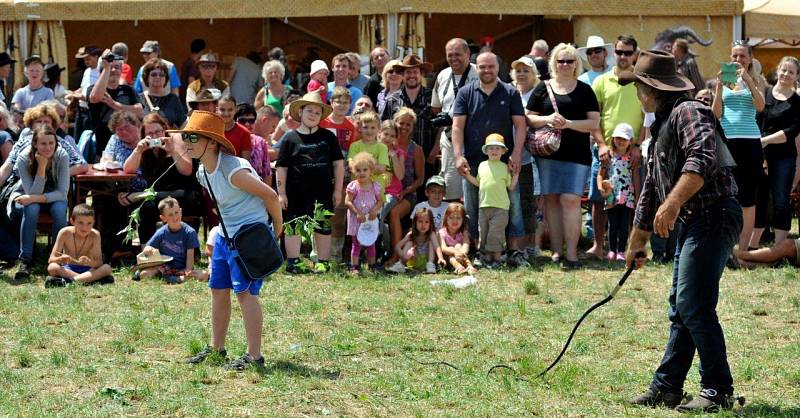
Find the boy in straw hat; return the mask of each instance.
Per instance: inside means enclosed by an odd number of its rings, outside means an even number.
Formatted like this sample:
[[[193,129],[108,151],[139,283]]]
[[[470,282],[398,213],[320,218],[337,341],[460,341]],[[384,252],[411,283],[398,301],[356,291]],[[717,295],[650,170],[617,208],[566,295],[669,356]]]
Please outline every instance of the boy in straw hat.
[[[224,137],[225,121],[215,113],[196,110],[191,115],[184,129],[167,133],[179,133],[185,144],[189,157],[199,160],[200,164],[197,174],[198,180],[203,187],[212,189],[229,237],[233,237],[242,226],[257,223],[267,223],[270,217],[276,237],[282,233],[282,216],[276,193],[270,187],[263,183],[247,160],[236,157],[234,146]],[[250,278],[240,270],[223,235],[219,233],[210,262],[213,267],[209,282],[212,295],[211,317],[212,327],[212,343],[187,361],[191,364],[200,363],[213,354],[226,355],[225,340],[231,311],[230,290],[234,290],[241,309],[247,342],[247,352],[239,358],[227,364],[226,368],[233,370],[243,370],[251,365],[263,366],[264,361],[261,354],[262,314],[257,296],[264,280]]]
[[[619,73],[619,84],[636,83],[637,94],[646,112],[655,112],[655,121],[651,127],[653,135],[647,174],[635,212],[634,225],[626,255],[627,264],[641,267],[646,260],[637,254],[643,253],[652,230],[665,239],[680,221],[682,228],[675,254],[675,264],[669,301],[670,332],[664,355],[647,392],[631,400],[634,405],[664,406],[686,412],[710,412],[733,407],[733,380],[727,359],[725,339],[716,311],[719,295],[719,282],[727,259],[739,236],[743,223],[741,206],[736,199],[737,188],[732,172],[734,162],[718,131],[717,122],[711,109],[700,102],[691,100],[688,94],[694,87],[690,80],[677,72],[674,58],[670,53],[655,51],[642,51],[633,70]],[[696,351],[700,359],[701,390],[699,396],[688,402],[683,403],[683,386]]]
[[[501,161],[501,156],[508,151],[503,136],[495,132],[486,137],[482,152],[488,156],[488,160],[481,162],[478,167],[477,177],[471,176],[468,165],[461,166],[461,174],[471,183],[479,188],[479,217],[480,249],[487,268],[499,268],[499,260],[504,249],[506,228],[509,218],[510,197],[507,192],[515,188],[519,177],[518,173],[512,173],[507,164]]]
[[[313,216],[316,203],[322,204],[323,209],[330,211],[341,203],[343,196],[344,160],[338,139],[334,133],[319,126],[321,121],[331,114],[332,110],[331,106],[323,102],[318,92],[312,92],[291,103],[289,110],[292,119],[300,122],[300,126],[284,135],[276,163],[277,185],[281,206],[286,212],[286,219],[290,220],[303,216]],[[331,249],[331,226],[323,226],[314,232],[314,240],[318,260],[313,269],[321,273],[328,272]],[[287,273],[302,273],[303,269],[299,259],[302,238],[298,235],[284,237],[287,256]]]

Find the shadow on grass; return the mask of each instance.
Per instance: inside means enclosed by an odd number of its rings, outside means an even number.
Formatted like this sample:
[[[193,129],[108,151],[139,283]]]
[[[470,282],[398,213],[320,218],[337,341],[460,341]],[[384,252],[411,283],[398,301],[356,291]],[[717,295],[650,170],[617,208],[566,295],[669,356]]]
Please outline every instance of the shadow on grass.
[[[796,417],[800,416],[800,407],[791,407],[785,408],[764,403],[758,402],[752,404],[748,404],[735,412],[735,415],[741,417],[760,417],[764,416],[777,417]]]
[[[282,360],[277,361],[257,370],[257,374],[264,376],[281,373],[292,376],[305,377],[311,377],[330,380],[337,380],[340,376],[340,372],[323,369],[317,369],[301,364],[289,361]]]

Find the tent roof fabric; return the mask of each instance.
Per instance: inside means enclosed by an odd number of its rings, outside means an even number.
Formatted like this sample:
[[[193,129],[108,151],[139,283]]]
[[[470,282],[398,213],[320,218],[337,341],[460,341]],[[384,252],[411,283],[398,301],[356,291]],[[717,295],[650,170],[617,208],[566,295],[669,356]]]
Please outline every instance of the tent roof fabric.
[[[0,20],[150,20],[179,19],[297,17],[362,15],[396,13],[470,13],[481,14],[590,16],[594,15],[663,16],[732,16],[742,14],[742,0],[674,0],[667,2],[654,2],[646,0],[562,0],[558,1],[538,0],[464,0],[456,2],[443,0],[401,0],[393,3],[383,0],[340,0],[319,2],[312,7],[306,2],[294,0],[273,0],[269,1],[243,0],[1,0],[0,5]]]
[[[773,39],[794,39],[798,38],[798,32],[797,28],[800,27],[800,1],[796,0],[745,0],[745,28],[747,37],[753,37]]]

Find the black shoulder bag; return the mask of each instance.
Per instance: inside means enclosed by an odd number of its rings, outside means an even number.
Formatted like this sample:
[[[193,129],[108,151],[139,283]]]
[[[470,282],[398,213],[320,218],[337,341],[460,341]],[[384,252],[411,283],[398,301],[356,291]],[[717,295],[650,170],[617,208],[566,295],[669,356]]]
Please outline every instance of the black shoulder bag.
[[[203,172],[208,189],[217,210],[222,231],[227,244],[231,250],[234,258],[242,272],[254,280],[265,279],[280,268],[284,261],[283,255],[272,230],[266,223],[258,222],[243,225],[231,239],[226,229],[221,211],[204,167]]]

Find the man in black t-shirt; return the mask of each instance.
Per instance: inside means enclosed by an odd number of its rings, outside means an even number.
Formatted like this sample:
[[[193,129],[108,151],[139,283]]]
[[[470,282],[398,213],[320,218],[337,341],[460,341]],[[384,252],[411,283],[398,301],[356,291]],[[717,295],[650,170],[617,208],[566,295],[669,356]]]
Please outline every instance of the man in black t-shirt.
[[[142,119],[144,115],[143,108],[137,99],[137,95],[131,86],[119,84],[120,75],[123,62],[122,57],[113,57],[120,59],[108,60],[111,51],[106,50],[101,57],[101,74],[96,84],[89,87],[87,94],[89,101],[89,108],[91,116],[91,124],[99,152],[104,150],[112,134],[108,125],[111,116],[115,111],[122,110],[131,111]]]

